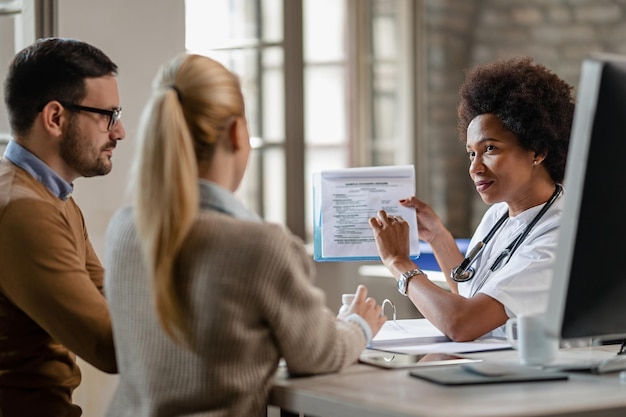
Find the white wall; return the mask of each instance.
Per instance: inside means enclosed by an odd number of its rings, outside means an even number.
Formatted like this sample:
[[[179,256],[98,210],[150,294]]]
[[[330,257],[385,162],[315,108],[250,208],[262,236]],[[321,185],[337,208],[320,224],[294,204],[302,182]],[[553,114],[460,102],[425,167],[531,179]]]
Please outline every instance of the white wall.
[[[184,0],[110,0],[103,2],[92,0],[59,0],[59,36],[81,39],[102,49],[119,67],[118,80],[123,111],[123,121],[127,134],[126,139],[118,144],[113,156],[114,166],[113,171],[105,177],[81,179],[76,182],[74,196],[84,212],[91,240],[104,263],[104,236],[107,224],[112,214],[126,202],[125,188],[131,160],[135,147],[134,141],[139,115],[149,94],[151,82],[160,64],[184,50]],[[117,377],[105,374],[82,362],[83,382],[75,393],[75,401],[84,408],[84,416],[95,417],[103,416],[108,403],[117,383]]]

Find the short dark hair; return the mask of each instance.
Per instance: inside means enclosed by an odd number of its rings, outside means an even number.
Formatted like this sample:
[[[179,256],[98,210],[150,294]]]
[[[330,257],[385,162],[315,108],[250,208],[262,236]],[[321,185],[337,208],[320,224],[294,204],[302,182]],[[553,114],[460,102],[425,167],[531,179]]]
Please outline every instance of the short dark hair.
[[[466,74],[466,78],[460,90],[461,99],[458,108],[458,125],[460,141],[467,142],[467,127],[475,117],[482,114],[495,114],[506,128],[516,134],[522,147],[546,156],[543,163],[554,182],[563,182],[567,154],[575,104],[572,94],[573,87],[558,77],[543,65],[533,63],[531,57],[524,57],[496,61],[478,66]]]
[[[56,100],[79,104],[86,95],[85,79],[117,74],[117,65],[99,49],[89,44],[75,39],[61,38],[43,38],[17,53],[10,63],[4,87],[5,101],[7,107],[11,128],[14,134],[21,135],[28,133],[37,114],[45,104],[52,100]]]

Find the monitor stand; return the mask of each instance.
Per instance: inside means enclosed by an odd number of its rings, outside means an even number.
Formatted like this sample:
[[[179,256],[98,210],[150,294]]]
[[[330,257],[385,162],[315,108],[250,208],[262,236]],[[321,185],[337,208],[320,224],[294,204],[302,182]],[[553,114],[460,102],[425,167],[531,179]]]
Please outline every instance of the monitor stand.
[[[606,351],[599,357],[595,356],[593,351],[595,344],[589,345],[590,351],[581,351],[581,355],[577,355],[561,359],[543,366],[544,369],[564,372],[573,371],[587,372],[597,374],[601,374],[622,371],[626,370],[626,341],[624,341],[617,353],[606,355]]]
[[[621,371],[626,370],[626,354],[619,353],[607,358],[600,361],[597,365],[593,371],[600,374]]]

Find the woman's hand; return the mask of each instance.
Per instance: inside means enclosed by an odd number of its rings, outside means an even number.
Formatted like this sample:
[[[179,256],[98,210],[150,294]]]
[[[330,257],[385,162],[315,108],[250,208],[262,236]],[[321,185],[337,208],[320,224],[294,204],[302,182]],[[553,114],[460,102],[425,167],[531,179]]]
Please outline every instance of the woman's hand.
[[[376,304],[376,300],[371,297],[367,297],[367,288],[363,285],[359,285],[357,288],[354,299],[350,305],[349,309],[341,315],[346,317],[352,314],[357,314],[363,318],[369,325],[372,331],[372,338],[376,335],[386,320],[387,318],[382,313],[382,307]]]

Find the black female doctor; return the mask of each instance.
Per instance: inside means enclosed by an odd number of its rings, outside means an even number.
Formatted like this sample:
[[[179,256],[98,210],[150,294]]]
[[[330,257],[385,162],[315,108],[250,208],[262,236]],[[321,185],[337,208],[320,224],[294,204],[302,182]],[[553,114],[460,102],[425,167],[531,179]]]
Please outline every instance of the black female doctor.
[[[397,279],[398,290],[410,298],[421,314],[454,341],[469,341],[484,336],[504,337],[503,327],[508,318],[525,314],[538,314],[546,311],[555,256],[562,205],[562,184],[574,108],[572,87],[546,68],[527,57],[496,61],[479,66],[468,72],[460,91],[461,99],[458,108],[460,141],[465,144],[469,161],[469,174],[482,200],[490,206],[474,233],[465,257],[459,250],[451,233],[428,205],[414,197],[400,200],[399,205],[415,208],[420,239],[429,243],[450,287],[450,291],[443,290],[431,281],[409,257],[409,225],[400,217],[389,216],[383,209],[369,221],[383,263]]]

